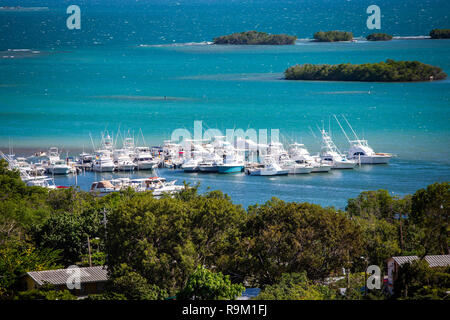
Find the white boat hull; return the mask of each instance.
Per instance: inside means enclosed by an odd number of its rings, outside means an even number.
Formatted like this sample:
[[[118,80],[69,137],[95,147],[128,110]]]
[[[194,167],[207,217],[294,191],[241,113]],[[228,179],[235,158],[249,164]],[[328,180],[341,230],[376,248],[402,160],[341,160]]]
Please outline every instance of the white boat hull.
[[[48,170],[50,174],[57,175],[66,175],[70,173],[71,172],[71,168],[69,167],[49,167]]]
[[[113,172],[115,168],[115,166],[95,166],[94,164],[93,170],[97,172]]]
[[[362,156],[359,158],[352,159],[358,163],[360,162],[362,164],[388,164],[391,158],[390,156],[381,156],[374,155],[376,156]]]
[[[355,165],[356,167],[356,162],[350,161],[335,161],[332,166],[332,169],[354,169]]]
[[[249,170],[249,174],[253,176],[272,176],[283,175],[287,175],[289,174],[289,170],[280,170],[276,171],[262,170],[256,169],[258,170]]]
[[[313,168],[311,167],[295,167],[297,168],[293,168],[289,169],[289,174],[308,174],[312,172]]]
[[[140,162],[136,164],[138,165],[137,166],[138,170],[152,170],[157,167],[157,164],[153,162]]]

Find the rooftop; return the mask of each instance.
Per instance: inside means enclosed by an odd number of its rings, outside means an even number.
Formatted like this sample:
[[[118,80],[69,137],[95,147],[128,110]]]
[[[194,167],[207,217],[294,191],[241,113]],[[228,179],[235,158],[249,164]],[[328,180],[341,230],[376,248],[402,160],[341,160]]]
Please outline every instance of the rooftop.
[[[55,285],[65,285],[69,277],[73,276],[73,272],[69,268],[65,269],[61,269],[41,271],[32,271],[27,273],[38,285],[42,285],[45,283],[49,283]],[[93,267],[80,267],[80,283],[98,282],[107,281],[107,271],[106,267],[102,266],[97,266]]]

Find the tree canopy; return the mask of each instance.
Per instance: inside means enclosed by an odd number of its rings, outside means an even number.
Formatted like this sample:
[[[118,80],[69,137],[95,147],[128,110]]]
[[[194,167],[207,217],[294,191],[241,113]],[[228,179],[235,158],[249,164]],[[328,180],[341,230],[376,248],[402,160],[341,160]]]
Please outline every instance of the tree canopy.
[[[327,42],[346,41],[350,41],[354,38],[352,32],[340,31],[335,31],[337,30],[333,31],[320,31],[316,32],[313,36],[316,41],[323,42]]]
[[[438,80],[445,79],[447,76],[441,68],[416,61],[396,61],[389,59],[384,62],[355,65],[349,63],[334,65],[329,65],[325,64],[321,65],[305,64],[292,66],[285,70],[284,74],[286,80],[317,80],[340,81],[388,82],[401,82]]]
[[[369,35],[365,38],[369,41],[387,41],[392,40],[393,36],[385,33],[374,33]]]
[[[235,33],[228,35],[217,37],[213,39],[214,44],[221,44],[244,45],[290,45],[295,43],[297,37],[284,34],[276,34],[274,35],[263,32],[253,31],[245,31],[247,32]]]
[[[450,38],[450,29],[434,29],[430,31],[430,37],[433,39],[446,39]]]

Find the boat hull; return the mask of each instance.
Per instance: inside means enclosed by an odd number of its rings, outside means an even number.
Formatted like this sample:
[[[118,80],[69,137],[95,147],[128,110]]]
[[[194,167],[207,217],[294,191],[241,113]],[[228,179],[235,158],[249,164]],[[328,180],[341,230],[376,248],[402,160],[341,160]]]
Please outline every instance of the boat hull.
[[[270,171],[262,170],[250,170],[249,173],[249,175],[256,176],[274,176],[287,175],[289,174],[289,170]]]
[[[356,164],[355,162],[335,162],[332,167],[332,169],[339,169],[337,170],[344,169],[355,169],[353,168],[357,165]]]
[[[244,167],[245,166],[239,165],[235,166],[219,166],[218,168],[218,172],[221,173],[227,174],[228,173],[238,173],[243,171]]]
[[[301,167],[297,168],[293,168],[289,169],[289,174],[308,174],[312,172],[313,168],[304,167]]]
[[[114,166],[101,166],[103,167],[98,166],[94,166],[93,169],[96,172],[113,172],[115,168]]]
[[[67,167],[51,167],[48,169],[49,173],[50,173],[54,175],[66,175],[70,173],[71,172],[71,168]]]
[[[360,162],[362,164],[388,164],[391,158],[390,156],[362,156],[359,158],[352,159],[358,163]]]
[[[199,166],[198,168],[200,172],[202,172],[213,173],[218,172],[218,167],[216,166]]]
[[[323,165],[315,167],[314,167],[312,171],[310,172],[315,173],[323,173],[330,172],[331,168],[331,166],[329,165]]]

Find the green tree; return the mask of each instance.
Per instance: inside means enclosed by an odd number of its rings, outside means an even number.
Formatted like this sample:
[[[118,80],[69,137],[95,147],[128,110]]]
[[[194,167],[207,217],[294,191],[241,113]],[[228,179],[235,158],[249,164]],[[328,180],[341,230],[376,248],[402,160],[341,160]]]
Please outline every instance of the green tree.
[[[245,227],[245,233],[241,243],[247,253],[247,261],[245,265],[250,269],[246,272],[254,277],[253,282],[260,287],[276,283],[280,280],[283,273],[299,273],[305,271],[311,279],[323,279],[331,273],[339,270],[343,267],[349,267],[351,262],[361,256],[363,242],[361,228],[344,213],[333,208],[323,208],[318,205],[303,203],[287,203],[281,200],[275,198],[260,206],[249,207],[249,220]]]
[[[37,289],[33,289],[28,291],[19,292],[15,297],[15,300],[77,300],[76,296],[72,295],[67,289],[63,290],[57,290],[53,285],[49,284],[44,284],[43,286]]]
[[[415,260],[410,263],[406,263],[401,266],[398,272],[398,276],[394,283],[394,297],[402,299],[411,299],[415,300],[430,299],[434,300],[447,298],[450,287],[450,267],[442,268],[430,268],[428,264],[425,260]]]
[[[202,266],[198,266],[194,273],[190,276],[185,286],[177,295],[177,299],[182,300],[233,300],[242,294],[245,288],[242,284],[232,284],[228,276],[225,276],[220,273],[215,273],[210,271]]]
[[[450,254],[449,249],[449,243],[450,239],[449,235],[450,231],[449,219],[450,199],[450,185],[447,181],[443,183],[435,183],[429,186],[425,189],[418,190],[412,197],[412,207],[411,218],[412,222],[424,229],[424,238],[423,240],[426,254]]]
[[[316,284],[308,278],[305,272],[301,273],[283,274],[279,283],[265,287],[255,299],[260,300],[325,300],[334,299],[335,297],[334,293],[330,290],[328,286]]]

